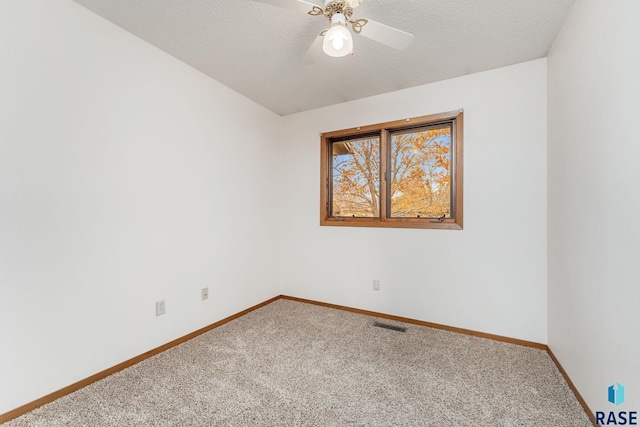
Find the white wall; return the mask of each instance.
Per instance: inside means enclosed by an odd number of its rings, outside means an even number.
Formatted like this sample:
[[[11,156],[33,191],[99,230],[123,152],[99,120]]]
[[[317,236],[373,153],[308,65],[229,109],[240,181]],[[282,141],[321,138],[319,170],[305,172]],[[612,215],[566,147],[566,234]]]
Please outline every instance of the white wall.
[[[617,408],[607,403],[607,387],[615,382],[623,384],[627,391],[627,402],[617,410],[640,410],[640,265],[638,259],[640,244],[640,193],[637,186],[640,181],[640,146],[637,127],[640,95],[640,50],[637,45],[640,38],[640,3],[634,0],[607,2],[596,0],[578,0],[548,58],[548,120],[549,276],[549,345],[593,411],[609,411]]]
[[[4,0],[0,5],[0,414],[278,294],[277,233],[271,222],[278,209],[271,192],[277,183],[277,146],[281,118],[68,0]],[[166,299],[167,315],[155,317],[155,300]],[[210,301],[200,302],[200,287],[210,287]]]
[[[281,212],[282,229],[280,275],[284,294],[366,309],[516,338],[546,343],[546,59],[535,61],[284,117],[284,139],[281,145]],[[320,133],[340,129],[459,109],[465,109],[464,226],[463,231],[319,227],[319,201]],[[372,291],[372,279],[381,279],[381,292]]]

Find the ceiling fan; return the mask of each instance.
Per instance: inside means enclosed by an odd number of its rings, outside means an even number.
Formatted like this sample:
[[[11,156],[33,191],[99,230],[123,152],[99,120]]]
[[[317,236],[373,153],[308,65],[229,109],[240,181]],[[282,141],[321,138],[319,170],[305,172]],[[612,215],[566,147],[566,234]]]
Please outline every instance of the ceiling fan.
[[[341,57],[353,53],[353,39],[348,27],[349,23],[353,32],[394,48],[404,50],[415,37],[411,34],[368,19],[353,19],[353,11],[361,4],[363,0],[324,0],[323,8],[306,0],[253,0],[259,2],[294,10],[314,16],[324,16],[331,22],[331,26],[320,33],[303,58],[302,64],[312,64],[321,52],[320,45],[326,54],[333,57]]]

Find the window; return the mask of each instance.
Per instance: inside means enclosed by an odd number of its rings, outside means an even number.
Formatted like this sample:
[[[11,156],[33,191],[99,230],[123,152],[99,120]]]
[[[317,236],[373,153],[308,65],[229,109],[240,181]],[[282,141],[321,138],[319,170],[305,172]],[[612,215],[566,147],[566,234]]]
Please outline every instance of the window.
[[[334,226],[353,226],[462,229],[462,206],[463,111],[445,113],[327,133],[321,135],[321,225]]]

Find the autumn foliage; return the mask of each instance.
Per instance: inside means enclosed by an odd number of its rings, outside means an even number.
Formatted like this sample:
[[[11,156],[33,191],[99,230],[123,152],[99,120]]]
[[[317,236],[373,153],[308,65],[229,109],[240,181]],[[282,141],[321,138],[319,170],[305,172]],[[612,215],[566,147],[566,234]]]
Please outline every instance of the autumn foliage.
[[[451,171],[452,147],[451,128],[447,125],[425,129],[391,133],[386,151],[388,156],[388,185],[382,185],[382,191],[387,191],[390,211],[386,216],[419,218],[451,217]],[[380,137],[375,136],[332,143],[333,170],[332,175],[332,215],[337,216],[374,217],[380,216],[380,196],[381,186]]]

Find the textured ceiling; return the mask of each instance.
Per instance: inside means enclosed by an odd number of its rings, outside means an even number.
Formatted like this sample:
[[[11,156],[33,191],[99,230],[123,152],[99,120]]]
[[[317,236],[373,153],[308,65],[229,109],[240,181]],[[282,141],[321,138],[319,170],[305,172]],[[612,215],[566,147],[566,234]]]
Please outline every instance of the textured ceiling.
[[[314,65],[302,65],[300,61],[318,33],[328,25],[325,19],[248,0],[73,0],[280,115],[284,115],[544,57],[560,29],[575,0],[366,0],[355,10],[354,18],[365,17],[415,34],[414,42],[404,51],[399,51],[360,36],[354,36],[354,55],[341,58],[330,58],[324,54]],[[310,0],[320,5],[322,0]]]

